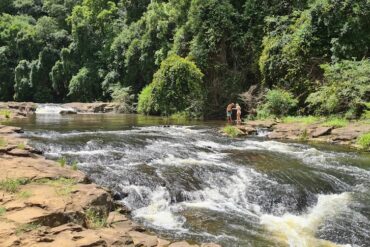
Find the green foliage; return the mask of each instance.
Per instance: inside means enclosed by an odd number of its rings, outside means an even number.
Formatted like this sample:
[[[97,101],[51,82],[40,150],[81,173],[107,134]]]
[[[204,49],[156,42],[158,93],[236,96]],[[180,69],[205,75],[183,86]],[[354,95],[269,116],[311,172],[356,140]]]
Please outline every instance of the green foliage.
[[[347,126],[349,124],[348,120],[342,118],[338,118],[334,117],[332,118],[330,118],[326,120],[323,124],[323,126],[329,127],[333,127],[338,128]]]
[[[303,123],[307,125],[312,124],[319,122],[320,122],[321,118],[320,117],[312,116],[295,116],[297,117],[291,116],[287,116],[289,117],[285,117],[281,120],[285,123]]]
[[[19,191],[20,186],[25,184],[29,181],[26,179],[13,179],[7,178],[7,179],[0,181],[0,189],[10,193],[15,193]]]
[[[0,137],[0,147],[6,147],[8,143],[7,142],[3,137]]]
[[[91,70],[83,66],[75,76],[73,76],[70,82],[69,87],[69,91],[68,96],[72,101],[90,102],[94,101],[98,98],[95,97],[100,94],[97,92],[100,90],[98,86],[99,85],[94,84],[93,76]]]
[[[90,208],[85,211],[85,213],[87,226],[92,229],[97,229],[105,227],[107,224],[107,214],[101,211],[94,208]]]
[[[320,114],[345,114],[348,118],[359,117],[364,110],[363,103],[370,100],[370,60],[366,59],[358,62],[345,60],[341,62],[330,65],[326,64],[322,66],[324,72],[324,84],[319,88],[317,92],[311,94],[307,99],[310,107]]]
[[[0,116],[2,116],[7,119],[9,119],[11,117],[12,113],[10,110],[6,109],[1,109],[0,112]]]
[[[55,191],[58,196],[70,196],[72,192],[75,188],[76,183],[77,183],[75,179],[71,178],[66,178],[60,177],[62,178],[54,179],[55,180],[47,179],[41,179],[37,181],[36,182],[36,183],[41,184],[46,184],[51,186],[54,187]]]
[[[185,111],[194,117],[203,114],[204,95],[202,79],[203,75],[193,62],[175,55],[173,55],[163,61],[160,68],[156,73],[150,87],[143,90],[139,97],[139,112],[147,114],[152,112],[151,106],[154,105],[154,111],[166,116],[176,113]]]
[[[41,227],[41,225],[34,223],[29,223],[25,224],[22,224],[18,226],[17,227],[15,230],[15,234],[18,236],[23,234],[27,232],[30,232],[37,229]]]
[[[122,87],[119,85],[114,85],[110,87],[111,97],[113,102],[120,103],[119,111],[121,112],[128,113],[133,111],[134,110],[132,105],[133,105],[134,96],[135,95],[131,94],[131,88],[129,87]]]
[[[262,106],[262,112],[267,115],[280,117],[285,116],[296,106],[298,102],[297,101],[290,92],[280,89],[274,89],[268,91],[265,97],[265,102]]]
[[[4,207],[0,207],[0,217],[2,217],[6,212],[6,208]]]
[[[281,88],[290,91],[298,101],[299,114],[342,114],[349,118],[359,117],[364,111],[362,101],[368,101],[369,93],[364,93],[368,83],[368,64],[370,45],[370,31],[369,27],[370,9],[368,0],[345,0],[341,1],[321,0],[174,0],[163,1],[135,0],[0,0],[0,101],[24,101],[53,102],[110,100],[122,102],[122,111],[127,111],[132,104],[131,93],[137,97],[140,92],[139,113],[169,115],[179,112],[196,117],[200,115],[210,118],[223,117],[225,105],[235,100],[252,85],[259,84],[269,88]],[[196,65],[204,75],[201,79],[202,97],[197,90],[190,95],[185,89],[183,94],[176,88],[170,90],[163,85],[170,85],[168,78],[161,85],[152,85],[159,79],[154,76],[175,54]],[[266,105],[258,107],[258,118],[264,118],[274,114]],[[171,75],[179,78],[171,78],[172,84],[185,78],[180,69]],[[180,95],[180,106],[174,108],[173,98]],[[188,101],[189,95],[197,96],[191,106]],[[170,97],[170,104],[163,104],[164,95]],[[189,84],[187,78],[181,87]]]
[[[361,148],[366,149],[370,149],[370,133],[365,133],[367,134],[364,134],[358,137],[357,142],[357,143]]]
[[[17,196],[18,198],[23,199],[27,199],[31,197],[32,195],[32,193],[28,191],[22,191],[18,193]]]
[[[307,141],[309,137],[307,129],[304,129],[302,133],[300,134],[299,139],[302,141]]]
[[[18,149],[24,150],[26,148],[26,144],[24,143],[19,143],[17,146]]]
[[[242,131],[238,129],[238,128],[234,126],[229,125],[227,126],[226,126],[222,129],[223,133],[227,134],[229,137],[234,138],[242,134]]]
[[[67,162],[67,161],[65,157],[62,157],[57,160],[57,161],[61,167],[65,167],[65,166]]]
[[[77,171],[78,169],[78,162],[77,161],[73,161],[71,165],[72,170]]]

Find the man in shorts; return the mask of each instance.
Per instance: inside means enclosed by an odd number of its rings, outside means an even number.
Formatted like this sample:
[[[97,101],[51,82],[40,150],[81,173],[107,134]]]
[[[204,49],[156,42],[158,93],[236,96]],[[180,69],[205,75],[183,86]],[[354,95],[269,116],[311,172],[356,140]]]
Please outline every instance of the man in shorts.
[[[227,115],[227,119],[228,123],[232,123],[232,112],[233,108],[235,105],[234,103],[230,103],[227,107],[226,111]]]

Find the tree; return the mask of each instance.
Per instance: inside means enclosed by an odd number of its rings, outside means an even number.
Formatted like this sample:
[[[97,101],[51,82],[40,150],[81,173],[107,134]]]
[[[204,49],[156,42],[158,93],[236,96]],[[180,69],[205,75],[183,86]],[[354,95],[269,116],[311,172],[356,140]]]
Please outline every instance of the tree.
[[[197,116],[202,115],[204,102],[204,88],[202,80],[203,76],[202,72],[196,66],[193,62],[175,55],[172,55],[162,62],[159,70],[155,74],[152,83],[146,88],[142,92],[139,97],[139,110],[142,113],[149,113],[156,112],[163,115],[169,115],[181,112],[187,112],[194,117]],[[154,105],[154,110],[149,106]]]

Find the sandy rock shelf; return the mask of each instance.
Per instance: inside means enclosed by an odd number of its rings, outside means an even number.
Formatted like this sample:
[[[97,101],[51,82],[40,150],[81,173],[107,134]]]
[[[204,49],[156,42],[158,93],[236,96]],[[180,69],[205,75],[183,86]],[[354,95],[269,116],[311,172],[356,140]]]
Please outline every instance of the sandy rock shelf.
[[[23,246],[83,247],[104,246],[161,247],[169,246],[174,247],[199,247],[199,245],[192,245],[184,241],[180,242],[173,242],[163,239],[150,233],[130,220],[125,214],[126,210],[114,202],[111,195],[107,190],[89,182],[88,178],[82,172],[73,170],[68,166],[62,167],[56,162],[45,159],[40,152],[27,145],[27,140],[20,137],[17,133],[22,131],[18,128],[0,126],[0,165],[1,169],[0,176],[0,246],[4,247]],[[203,244],[204,247],[219,247],[215,244]]]
[[[357,148],[356,142],[359,136],[370,132],[370,124],[355,122],[351,122],[346,126],[337,128],[324,126],[318,123],[313,124],[295,123],[280,123],[269,120],[265,121],[249,121],[245,124],[235,126],[245,135],[255,135],[258,131],[258,129],[265,129],[270,132],[265,136],[270,139],[281,140],[312,141],[351,146]]]

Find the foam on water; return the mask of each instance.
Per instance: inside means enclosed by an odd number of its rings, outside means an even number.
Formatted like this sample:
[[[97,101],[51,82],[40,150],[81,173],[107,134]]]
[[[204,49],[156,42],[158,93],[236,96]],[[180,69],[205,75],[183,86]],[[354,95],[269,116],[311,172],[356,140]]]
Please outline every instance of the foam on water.
[[[76,112],[76,110],[70,107],[67,107],[56,104],[39,104],[37,107],[36,112],[34,113],[39,114],[59,114],[64,111],[72,112]]]
[[[318,230],[318,228],[328,220],[350,209],[348,207],[351,201],[351,194],[346,192],[341,194],[323,195],[319,195],[317,205],[310,209],[306,214],[298,215],[286,214],[282,216],[266,215],[261,215],[261,223],[271,232],[272,232],[277,239],[291,247],[305,247],[320,246],[324,247],[341,246],[345,245],[338,245],[329,241],[316,238],[315,235]],[[350,246],[349,244],[344,246]]]
[[[292,247],[337,246],[333,243],[315,237],[321,226],[347,210],[352,201],[352,194],[343,191],[353,191],[353,186],[336,174],[349,175],[363,182],[370,180],[370,171],[338,161],[338,157],[349,157],[351,154],[319,150],[307,145],[248,139],[239,139],[231,140],[207,130],[190,127],[134,127],[130,129],[117,131],[59,132],[36,132],[28,133],[46,153],[54,157],[66,155],[79,162],[79,167],[95,176],[96,181],[106,186],[112,186],[124,195],[122,202],[132,209],[132,217],[155,229],[173,231],[190,236],[201,236],[210,240],[225,239],[224,231],[213,233],[193,229],[184,212],[212,212],[219,217],[238,219],[231,223],[237,225],[241,220],[245,224],[261,226],[281,242]],[[300,181],[291,180],[285,184],[280,180],[262,172],[245,161],[245,164],[232,158],[240,153],[258,157],[259,153],[272,153],[274,157],[288,157],[304,168],[303,173],[308,170],[313,172],[308,175],[315,175],[335,188],[337,194],[317,196],[317,205],[311,206],[315,202],[308,197],[315,198],[316,191],[312,194],[306,190],[300,190]],[[246,229],[240,226],[238,231],[251,232],[256,235],[260,234],[258,228]],[[234,242],[227,246],[236,246],[238,242],[235,236],[229,236]],[[305,213],[293,211],[303,207]],[[299,206],[289,206],[290,202]],[[79,137],[84,142],[79,144]]]

